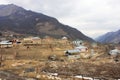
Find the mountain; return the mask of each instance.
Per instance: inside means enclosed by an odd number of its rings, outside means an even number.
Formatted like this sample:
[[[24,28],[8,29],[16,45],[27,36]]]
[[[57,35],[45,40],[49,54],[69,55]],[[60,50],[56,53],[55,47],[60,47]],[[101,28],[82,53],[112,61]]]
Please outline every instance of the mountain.
[[[109,32],[97,38],[96,41],[103,43],[119,43],[120,41],[120,30],[119,30],[115,32]]]
[[[41,13],[34,12],[30,10],[25,10],[24,8],[17,6],[13,4],[9,4],[7,5],[0,5],[0,30],[1,34],[3,32],[8,32],[20,34],[27,35],[33,35],[42,37],[46,36],[50,36],[56,38],[62,38],[60,37],[65,36],[73,40],[74,39],[79,39],[88,41],[92,42],[94,40],[86,36],[82,33],[76,29],[71,27],[67,25],[62,24],[56,19],[52,17],[45,15]]]

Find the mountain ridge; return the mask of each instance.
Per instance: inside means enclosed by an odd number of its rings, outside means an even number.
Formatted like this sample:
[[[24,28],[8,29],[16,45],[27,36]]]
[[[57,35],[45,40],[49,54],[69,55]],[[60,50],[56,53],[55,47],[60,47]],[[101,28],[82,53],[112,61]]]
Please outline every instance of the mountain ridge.
[[[120,30],[118,30],[114,32],[109,32],[103,35],[98,37],[97,39],[96,37],[96,41],[103,43],[119,43],[120,41]]]
[[[0,5],[0,29],[1,33],[3,31],[12,31],[16,33],[23,34],[38,35],[42,37],[46,35],[49,36],[57,38],[59,38],[63,36],[65,36],[71,39],[79,39],[88,41],[93,42],[94,40],[86,36],[82,33],[76,29],[71,27],[67,25],[62,24],[55,18],[45,15],[41,13],[36,12],[29,10],[25,10],[24,8],[17,6],[13,4],[10,4],[6,5]]]

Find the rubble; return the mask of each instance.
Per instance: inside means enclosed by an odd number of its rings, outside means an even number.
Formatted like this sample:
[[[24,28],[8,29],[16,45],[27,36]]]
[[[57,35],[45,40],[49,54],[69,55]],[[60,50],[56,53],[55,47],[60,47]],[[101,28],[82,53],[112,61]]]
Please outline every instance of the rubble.
[[[108,63],[103,64],[99,65],[92,64],[79,61],[80,62],[68,63],[67,65],[63,64],[62,63],[60,67],[60,63],[51,63],[57,66],[59,68],[53,68],[55,67],[50,68],[52,67],[48,67],[44,68],[46,69],[46,72],[58,73],[58,75],[62,75],[71,76],[75,75],[76,76],[80,74],[84,76],[82,77],[92,77],[92,78],[96,77],[100,79],[100,78],[111,79],[109,78],[115,79],[119,79],[120,77],[120,72],[119,74],[120,70],[120,67],[119,69],[120,64],[118,63],[119,64],[115,64],[113,63],[113,64]],[[114,64],[114,67],[113,66],[113,65]]]

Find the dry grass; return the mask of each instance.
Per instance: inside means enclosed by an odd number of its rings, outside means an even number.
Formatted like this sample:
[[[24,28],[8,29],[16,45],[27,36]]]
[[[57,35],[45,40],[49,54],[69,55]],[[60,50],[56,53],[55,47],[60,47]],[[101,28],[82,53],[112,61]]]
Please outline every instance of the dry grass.
[[[27,47],[22,45],[17,46],[12,48],[1,49],[1,54],[8,56],[12,55],[13,57],[16,52],[18,54],[17,57],[18,55],[17,59],[34,59],[38,60],[43,59],[48,59],[46,58],[50,55],[56,54],[55,55],[59,56],[63,56],[64,54],[64,50],[71,49],[71,47],[69,46],[62,47],[64,46],[60,47],[62,46],[58,47],[54,46],[52,49],[48,46],[29,46],[28,50]]]
[[[28,46],[18,45],[12,48],[0,49],[0,54],[1,54],[7,59],[8,56],[10,58],[2,63],[6,66],[1,67],[0,70],[12,70],[10,71],[16,74],[21,74],[25,68],[32,67],[40,66],[41,70],[43,68],[49,67],[46,70],[48,69],[48,72],[50,69],[50,71],[52,70],[49,64],[45,65],[46,64],[48,60],[48,56],[56,54],[54,55],[56,55],[63,58],[64,52],[64,51],[68,49],[72,49],[74,47],[70,45],[65,45],[61,44],[57,45],[58,44],[54,45],[53,44],[52,49],[49,45],[33,46],[29,46],[29,48],[26,47]],[[99,49],[95,49],[95,53],[96,53],[91,59],[87,58],[82,59],[73,61],[67,60],[64,62],[57,62],[56,60],[56,64],[59,65],[58,73],[60,69],[62,70],[60,71],[66,71],[70,69],[71,74],[72,72],[73,74],[75,70],[78,71],[74,73],[80,73],[80,71],[78,70],[83,69],[84,69],[85,66],[87,66],[85,69],[91,65],[92,69],[93,68],[97,66],[100,66],[101,68],[101,64],[104,64],[111,63],[110,59],[108,59],[104,57],[103,57],[105,53],[103,50],[104,48],[104,46]],[[37,75],[33,72],[31,73],[27,73],[26,76],[29,77],[34,77]],[[17,65],[19,66],[12,66],[12,64],[16,64],[18,63],[26,63],[21,66]],[[82,53],[84,57],[85,56],[88,55],[87,57],[89,56],[90,52],[90,50],[86,53]],[[15,53],[17,53],[17,57],[16,58],[14,57]],[[47,80],[49,79],[43,78],[40,79],[43,80]],[[65,69],[63,65],[67,66],[66,67],[66,69]],[[61,67],[62,65],[63,67],[63,68]],[[90,70],[92,70],[91,67]],[[73,68],[74,70],[71,69]],[[78,60],[78,64],[77,62]],[[89,65],[88,65],[86,64],[89,64]],[[80,69],[78,68],[80,67]]]

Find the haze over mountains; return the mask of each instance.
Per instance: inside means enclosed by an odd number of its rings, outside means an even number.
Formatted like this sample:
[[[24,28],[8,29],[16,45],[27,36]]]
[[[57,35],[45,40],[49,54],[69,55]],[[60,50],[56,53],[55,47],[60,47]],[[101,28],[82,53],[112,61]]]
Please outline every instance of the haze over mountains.
[[[120,30],[119,30],[115,32],[109,32],[97,38],[96,37],[96,41],[103,43],[119,43],[120,41]]]
[[[71,39],[79,39],[89,41],[94,41],[94,40],[86,36],[82,33],[76,29],[71,27],[67,25],[62,24],[56,19],[52,17],[45,15],[41,13],[34,12],[29,10],[25,10],[24,8],[17,6],[13,4],[10,4],[6,5],[0,5],[0,29],[1,33],[5,31],[8,32],[6,31],[17,33],[27,35],[25,34],[29,35],[33,35],[42,37],[46,36],[50,36],[56,38],[60,38],[64,36],[65,36]]]

